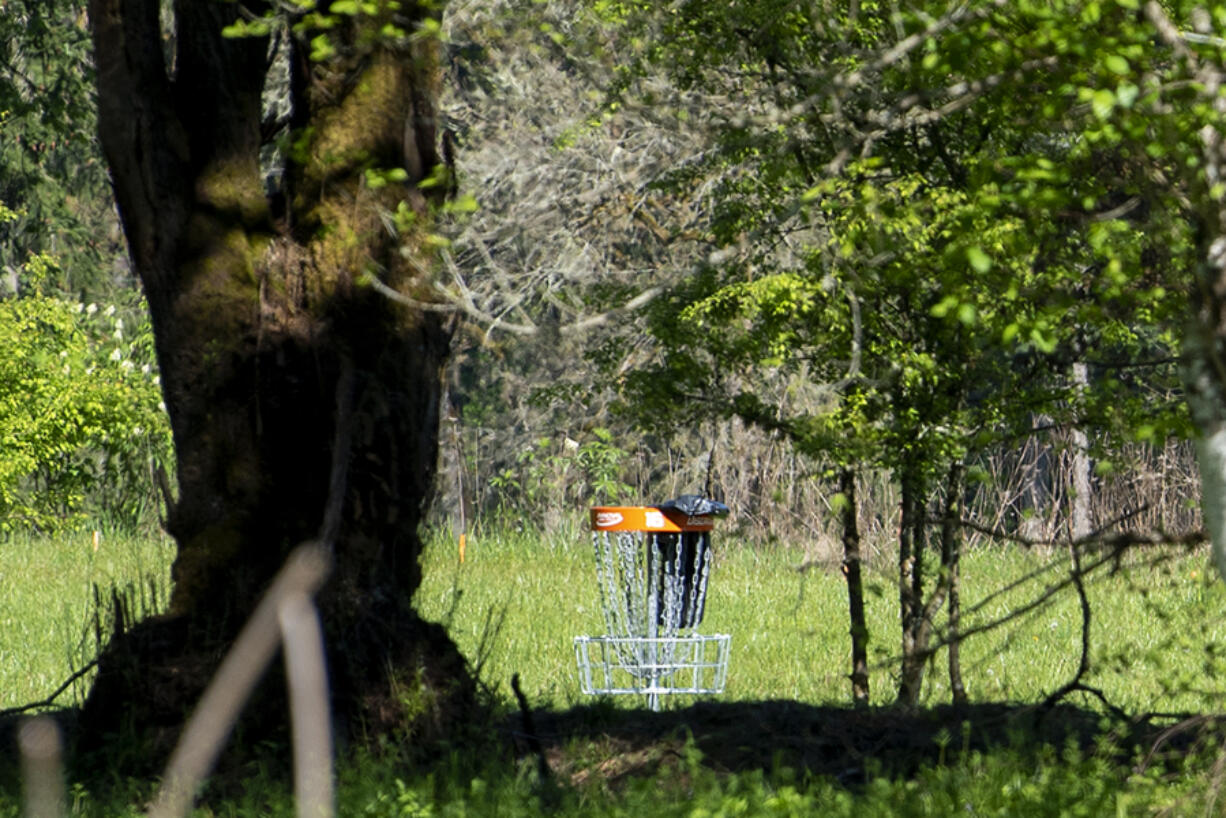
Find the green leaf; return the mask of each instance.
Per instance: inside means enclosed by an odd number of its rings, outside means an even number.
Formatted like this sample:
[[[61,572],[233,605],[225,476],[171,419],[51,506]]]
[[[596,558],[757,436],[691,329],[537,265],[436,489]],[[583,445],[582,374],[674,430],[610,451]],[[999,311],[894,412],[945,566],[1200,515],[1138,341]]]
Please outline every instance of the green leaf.
[[[476,213],[480,208],[479,203],[475,197],[470,194],[461,194],[453,200],[447,202],[444,207],[446,211],[454,213]]]
[[[426,39],[442,39],[443,34],[441,25],[439,21],[431,17],[426,17],[420,22],[419,27],[412,37],[417,40]]]
[[[451,178],[451,174],[450,169],[445,166],[440,164],[433,167],[430,174],[426,177],[420,180],[416,185],[421,189],[428,189],[438,187],[449,182]]]
[[[320,34],[311,39],[311,51],[310,58],[312,61],[321,62],[335,55],[336,52],[329,38],[326,34]]]
[[[385,175],[374,169],[366,169],[364,173],[366,186],[372,190],[376,190],[386,186],[388,182]]]
[[[262,20],[249,21],[239,20],[234,23],[222,29],[222,37],[231,39],[267,36],[270,32],[268,24]]]
[[[1126,75],[1130,72],[1131,68],[1127,59],[1120,55],[1116,54],[1106,56],[1103,63],[1107,70],[1118,75]]]
[[[975,245],[966,249],[966,256],[969,263],[975,271],[982,274],[988,272],[992,266],[992,260],[979,246]]]
[[[950,295],[944,298],[930,309],[930,315],[939,318],[945,318],[959,303],[959,299],[955,296]]]
[[[1035,326],[1029,334],[1030,340],[1039,351],[1045,354],[1050,354],[1054,352],[1057,347],[1056,339],[1039,328]]]
[[[1091,107],[1094,115],[1100,119],[1105,119],[1110,116],[1114,107],[1116,99],[1114,93],[1108,89],[1096,89],[1091,96]]]

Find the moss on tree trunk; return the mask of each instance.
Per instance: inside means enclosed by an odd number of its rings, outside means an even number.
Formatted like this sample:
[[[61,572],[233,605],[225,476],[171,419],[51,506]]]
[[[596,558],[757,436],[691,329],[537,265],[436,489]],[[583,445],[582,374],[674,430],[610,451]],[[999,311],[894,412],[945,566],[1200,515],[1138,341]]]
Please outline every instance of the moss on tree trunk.
[[[338,53],[324,63],[293,49],[294,147],[285,175],[287,209],[274,214],[260,176],[261,104],[267,41],[221,36],[237,9],[223,3],[182,3],[177,10],[178,37],[173,69],[163,61],[156,0],[93,0],[90,10],[98,69],[100,128],[133,261],[146,289],[178,460],[179,495],[166,523],[178,544],[170,612],[126,630],[106,650],[84,715],[87,729],[114,730],[119,713],[141,732],[174,730],[199,695],[226,647],[291,549],[303,540],[322,538],[335,548],[335,572],[321,596],[335,705],[350,723],[363,729],[431,724],[440,730],[464,715],[474,690],[463,659],[441,629],[420,620],[410,602],[420,581],[418,525],[434,479],[441,380],[450,334],[439,313],[394,303],[360,282],[370,272],[403,291],[424,294],[431,260],[412,238],[388,231],[383,217],[404,201],[425,221],[429,197],[416,186],[434,167],[434,63],[430,44],[371,36],[389,22],[411,31],[419,10],[341,19],[330,35]],[[372,189],[364,183],[368,169],[404,168],[403,181]]]

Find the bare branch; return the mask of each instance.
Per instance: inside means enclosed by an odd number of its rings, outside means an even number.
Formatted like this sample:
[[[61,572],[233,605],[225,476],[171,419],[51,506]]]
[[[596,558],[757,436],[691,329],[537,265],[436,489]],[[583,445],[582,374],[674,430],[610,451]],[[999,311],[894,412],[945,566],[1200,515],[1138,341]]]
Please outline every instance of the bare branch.
[[[577,334],[607,323],[615,317],[638,309],[649,303],[665,291],[662,285],[648,288],[620,306],[597,315],[590,316],[574,323],[563,326],[560,331],[564,334]]]
[[[33,710],[52,706],[57,698],[74,683],[98,666],[95,658],[73,673],[63,682],[45,699],[16,707],[0,710],[0,718],[16,715]]]
[[[1197,61],[1195,55],[1186,47],[1185,38],[1167,15],[1165,11],[1157,0],[1147,0],[1144,10],[1146,16],[1154,26],[1162,42],[1173,50],[1176,55],[1189,61],[1189,63],[1195,65]]]

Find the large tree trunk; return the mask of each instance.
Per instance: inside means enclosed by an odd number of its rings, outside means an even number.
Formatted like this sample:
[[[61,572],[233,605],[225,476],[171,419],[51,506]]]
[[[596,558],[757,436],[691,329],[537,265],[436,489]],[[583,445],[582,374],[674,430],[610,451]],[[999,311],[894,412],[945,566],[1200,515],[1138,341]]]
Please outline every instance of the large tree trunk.
[[[319,538],[333,546],[335,569],[321,602],[329,643],[333,699],[340,712],[374,728],[407,720],[418,704],[466,705],[473,690],[464,662],[441,629],[420,620],[409,603],[420,581],[418,524],[435,474],[441,372],[450,343],[441,313],[393,302],[360,282],[370,272],[405,294],[420,295],[430,263],[418,237],[396,233],[389,216],[405,201],[419,225],[427,216],[427,196],[416,186],[437,164],[432,103],[436,68],[429,40],[391,39],[378,33],[386,22],[411,32],[424,12],[405,2],[405,12],[340,17],[326,36],[335,54],[322,62],[310,59],[295,40],[290,56],[293,117],[284,209],[271,206],[260,171],[261,94],[269,64],[266,38],[226,38],[221,32],[240,12],[234,3],[178,0],[174,54],[167,65],[157,0],[90,0],[98,74],[99,126],[133,263],[144,285],[153,321],[164,392],[177,447],[179,496],[166,522],[178,545],[170,613],[123,634],[105,653],[85,712],[87,726],[109,728],[117,711],[146,727],[176,726],[199,693],[224,649],[289,551],[302,540]],[[403,169],[383,186],[366,184],[367,169]]]

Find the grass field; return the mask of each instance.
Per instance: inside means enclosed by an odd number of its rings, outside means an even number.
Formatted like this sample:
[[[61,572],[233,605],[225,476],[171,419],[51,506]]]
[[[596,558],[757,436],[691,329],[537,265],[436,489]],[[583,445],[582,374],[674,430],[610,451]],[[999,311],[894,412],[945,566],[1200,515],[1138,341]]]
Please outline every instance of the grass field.
[[[1184,742],[1177,766],[1137,764],[1131,749],[1106,746],[1118,723],[1104,727],[1101,753],[1092,745],[1005,738],[991,747],[970,744],[967,725],[902,721],[887,707],[860,716],[849,709],[846,593],[837,564],[796,570],[806,556],[801,549],[757,549],[718,540],[703,633],[729,633],[733,645],[726,693],[704,711],[684,697],[666,701],[664,714],[645,714],[638,696],[591,702],[579,692],[572,638],[603,633],[590,541],[584,532],[556,538],[479,532],[469,538],[463,564],[449,535],[432,536],[423,559],[426,579],[415,600],[426,615],[444,621],[508,714],[513,711],[509,676],[520,673],[524,691],[546,724],[580,721],[585,728],[555,742],[551,757],[558,778],[548,787],[536,782],[530,763],[472,756],[461,747],[431,770],[410,771],[394,756],[352,755],[339,767],[340,814],[347,815],[685,815],[947,815],[953,812],[1003,815],[1214,814],[1216,742]],[[1225,586],[1209,571],[1205,553],[1137,552],[1089,581],[1094,652],[1088,683],[1126,713],[1218,713],[1226,690]],[[165,599],[172,548],[167,541],[102,537],[96,551],[90,534],[55,541],[15,537],[0,547],[0,710],[42,700],[90,657],[94,585],[134,587],[147,604]],[[965,642],[962,662],[970,696],[986,714],[1003,702],[1034,703],[1070,679],[1078,665],[1082,610],[1070,588],[1039,609]],[[986,546],[965,555],[963,596],[967,627],[1006,617],[1067,575],[1065,556]],[[910,772],[858,770],[858,785],[796,769],[791,760],[871,731],[880,745],[919,743]],[[898,630],[890,560],[879,556],[867,575],[875,705],[891,702]],[[285,782],[256,767],[240,792],[214,797],[201,815],[293,815]],[[91,795],[93,784],[74,782],[68,812],[85,815],[137,814],[150,783],[126,782]],[[925,703],[934,707],[949,700],[942,654],[930,668]],[[1078,692],[1070,698],[1072,718],[1084,719],[1106,709],[1098,697]],[[16,794],[0,792],[0,817],[20,814]],[[77,686],[57,703],[72,704],[85,688]],[[761,746],[749,754],[749,731]]]
[[[108,599],[113,588],[132,598],[140,609],[153,609],[169,597],[169,568],[174,548],[168,537],[133,537],[99,532],[96,541],[92,531],[53,539],[17,535],[0,542],[0,711],[39,701],[51,695],[71,674],[91,660],[96,649],[94,629],[94,588]],[[86,674],[56,701],[60,705],[78,703],[88,689],[90,674]]]
[[[604,631],[591,545],[587,534],[543,542],[535,537],[503,533],[469,538],[463,565],[451,540],[436,536],[425,554],[425,581],[416,598],[421,611],[446,623],[466,654],[481,663],[484,681],[506,694],[511,674],[518,672],[533,704],[562,708],[582,703],[571,640],[578,634],[599,635]],[[1226,686],[1226,619],[1217,615],[1226,600],[1226,588],[1210,571],[1206,554],[1150,550],[1128,555],[1114,572],[1106,568],[1088,579],[1094,669],[1085,681],[1101,689],[1111,702],[1129,713],[1221,710]],[[837,565],[797,570],[805,555],[798,550],[754,548],[716,541],[718,556],[711,578],[703,633],[727,633],[733,637],[726,700],[793,699],[822,706],[850,704],[850,646],[845,583]],[[1079,666],[1082,612],[1073,588],[1068,588],[1032,613],[966,641],[962,649],[963,673],[972,701],[1037,701],[1069,680]],[[1036,553],[1013,548],[984,548],[967,553],[963,567],[964,629],[1004,619],[1068,576],[1068,559],[1060,553]],[[866,578],[874,704],[891,703],[899,635],[893,564],[883,557],[871,566]],[[927,678],[926,703],[949,701],[945,653],[937,654]],[[628,696],[619,706],[641,707],[642,701]],[[1031,579],[1002,594],[1002,589],[1029,575]]]

